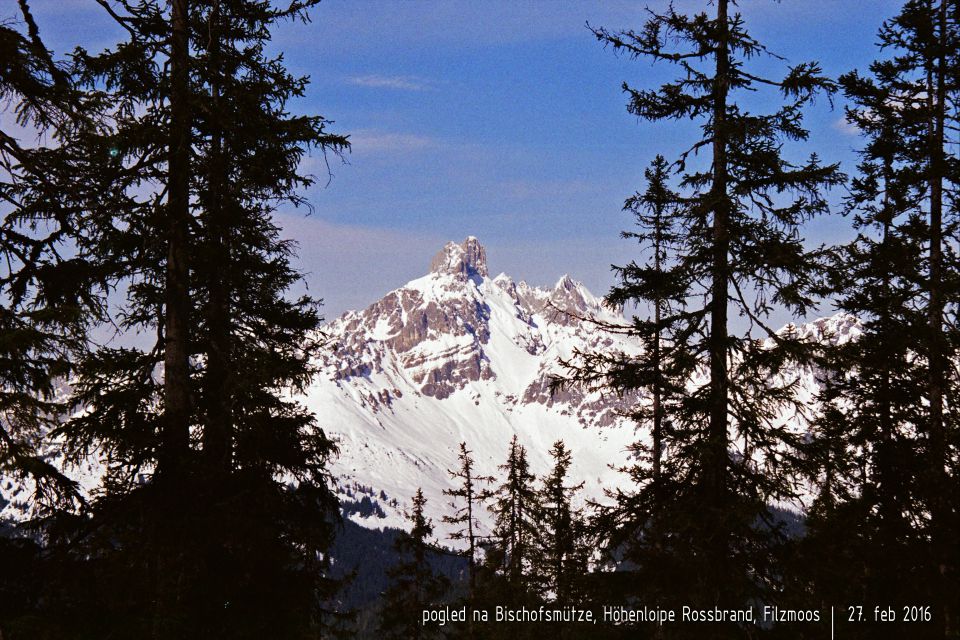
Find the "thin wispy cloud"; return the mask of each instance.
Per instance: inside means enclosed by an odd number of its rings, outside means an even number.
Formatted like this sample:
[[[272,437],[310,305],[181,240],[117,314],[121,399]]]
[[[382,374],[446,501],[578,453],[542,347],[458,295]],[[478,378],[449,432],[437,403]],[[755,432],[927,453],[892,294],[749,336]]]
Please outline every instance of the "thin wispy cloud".
[[[354,130],[350,136],[352,153],[360,153],[372,151],[383,152],[413,152],[437,147],[439,143],[435,138],[417,134],[398,132],[389,132],[374,130]]]
[[[406,91],[425,91],[431,88],[430,83],[426,80],[422,78],[414,76],[389,76],[374,74],[369,75],[349,77],[348,82],[353,85],[371,88],[381,88]]]
[[[837,131],[848,136],[855,136],[860,135],[861,131],[857,125],[849,120],[845,116],[839,118],[833,122],[833,128]]]

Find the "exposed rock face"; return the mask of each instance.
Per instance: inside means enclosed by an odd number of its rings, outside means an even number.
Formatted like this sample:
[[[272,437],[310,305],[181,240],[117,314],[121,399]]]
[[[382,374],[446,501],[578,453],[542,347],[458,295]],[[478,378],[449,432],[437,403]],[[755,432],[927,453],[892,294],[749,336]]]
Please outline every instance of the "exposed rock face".
[[[430,273],[460,276],[466,278],[474,277],[485,278],[489,276],[487,268],[485,249],[474,236],[470,236],[461,243],[448,242],[445,246],[432,260],[430,266]]]
[[[480,474],[495,473],[511,436],[516,433],[527,446],[531,464],[538,473],[547,469],[549,446],[559,438],[575,451],[576,463],[594,498],[600,496],[612,463],[624,463],[629,443],[636,439],[635,425],[621,415],[641,398],[603,395],[576,387],[554,391],[550,382],[564,371],[559,360],[571,358],[576,350],[639,351],[639,345],[604,330],[596,323],[624,323],[621,313],[608,309],[582,285],[565,275],[553,287],[538,288],[503,274],[490,278],[484,247],[471,236],[460,243],[449,242],[431,261],[429,273],[387,294],[364,310],[346,313],[325,328],[335,346],[321,362],[323,374],[307,392],[305,402],[315,410],[322,425],[340,438],[342,454],[335,464],[335,474],[373,487],[404,503],[412,487],[421,486],[438,510],[445,502],[441,492],[450,485],[447,470],[455,464],[456,446],[465,441],[474,452]],[[389,518],[375,525],[404,525],[399,513],[384,506]]]
[[[588,348],[610,339],[592,326],[591,319],[613,322],[623,321],[608,310],[581,285],[565,275],[550,291],[515,282],[504,274],[490,280],[484,247],[472,236],[459,243],[449,242],[432,260],[429,274],[391,293],[361,312],[350,312],[331,324],[330,330],[337,338],[337,349],[325,362],[333,380],[344,382],[387,371],[403,375],[422,395],[443,399],[472,382],[504,378],[503,368],[516,366],[516,362],[498,362],[497,346],[489,344],[494,331],[522,350],[523,368],[530,372],[522,387],[505,389],[502,395],[516,403],[564,404],[585,422],[598,414],[608,414],[601,422],[611,424],[614,411],[625,399],[587,399],[582,391],[566,390],[551,394],[549,381],[560,372],[557,355],[569,356],[574,348]]]

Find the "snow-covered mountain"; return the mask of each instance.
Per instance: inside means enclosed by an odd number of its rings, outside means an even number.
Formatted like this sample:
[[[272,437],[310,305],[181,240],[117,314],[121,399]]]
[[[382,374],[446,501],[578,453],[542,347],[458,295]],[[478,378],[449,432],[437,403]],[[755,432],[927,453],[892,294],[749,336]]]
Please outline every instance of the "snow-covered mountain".
[[[418,486],[423,489],[440,540],[448,533],[440,517],[449,510],[442,491],[453,486],[447,470],[455,467],[459,442],[466,442],[475,457],[477,474],[496,475],[514,433],[527,449],[533,472],[542,474],[548,467],[548,448],[562,438],[573,454],[572,477],[585,483],[584,497],[596,498],[625,479],[611,467],[627,462],[627,446],[638,437],[632,422],[620,416],[620,410],[642,399],[567,389],[551,394],[550,379],[563,371],[558,361],[572,357],[575,350],[639,353],[640,345],[599,325],[624,323],[623,316],[604,307],[583,285],[564,275],[551,289],[533,287],[502,274],[491,279],[483,246],[470,236],[460,244],[448,243],[432,260],[428,274],[394,290],[362,311],[350,311],[323,328],[331,346],[321,362],[321,372],[301,399],[317,416],[320,425],[339,440],[340,453],[331,470],[352,519],[368,527],[405,526],[403,511]],[[822,341],[856,339],[860,324],[850,316],[840,315],[782,329]],[[27,506],[28,489],[0,476],[0,519],[19,516]],[[91,459],[84,469],[69,471],[89,490],[98,483],[99,462]],[[800,371],[804,400],[812,401],[817,387],[811,371]]]
[[[340,437],[341,455],[333,466],[345,498],[360,499],[364,493],[381,508],[356,514],[353,519],[368,526],[404,526],[402,509],[418,486],[423,489],[440,538],[446,530],[440,519],[450,501],[441,494],[452,485],[447,469],[455,469],[458,443],[465,442],[474,453],[478,474],[496,475],[514,433],[526,447],[535,473],[547,470],[547,450],[559,438],[573,451],[572,476],[585,483],[584,497],[596,498],[625,480],[614,468],[627,462],[627,446],[638,437],[635,423],[620,416],[620,410],[643,398],[621,398],[569,389],[550,395],[551,376],[564,372],[558,361],[569,358],[575,350],[637,353],[641,347],[634,341],[597,324],[624,324],[624,317],[604,307],[583,285],[564,275],[551,289],[535,288],[502,274],[490,278],[484,248],[471,236],[459,244],[449,242],[432,260],[429,273],[392,292],[363,311],[347,313],[326,327],[333,344],[319,377],[304,398],[326,429]],[[820,341],[850,340],[859,334],[859,323],[852,316],[839,315],[781,329]],[[812,403],[817,389],[813,371],[799,371],[802,399]],[[796,416],[784,416],[783,422],[797,422]]]
[[[634,439],[634,425],[617,415],[632,400],[569,389],[550,394],[550,377],[563,372],[558,360],[572,357],[574,349],[638,351],[637,345],[600,327],[597,323],[623,323],[623,317],[606,309],[584,286],[564,275],[551,290],[532,287],[503,274],[490,278],[484,248],[471,236],[459,244],[449,242],[432,260],[429,273],[390,293],[361,312],[348,312],[325,328],[334,344],[323,364],[323,373],[308,391],[305,400],[327,430],[340,438],[341,454],[333,469],[345,489],[358,486],[372,489],[385,517],[368,516],[365,525],[403,525],[401,507],[420,486],[428,499],[428,510],[443,534],[439,516],[447,502],[441,492],[451,486],[447,470],[455,467],[458,443],[465,441],[474,454],[479,475],[494,475],[505,458],[509,439],[515,434],[526,447],[534,472],[546,471],[548,448],[561,438],[574,452],[573,474],[586,482],[587,495],[598,496],[617,479],[609,464],[625,461],[626,445]]]

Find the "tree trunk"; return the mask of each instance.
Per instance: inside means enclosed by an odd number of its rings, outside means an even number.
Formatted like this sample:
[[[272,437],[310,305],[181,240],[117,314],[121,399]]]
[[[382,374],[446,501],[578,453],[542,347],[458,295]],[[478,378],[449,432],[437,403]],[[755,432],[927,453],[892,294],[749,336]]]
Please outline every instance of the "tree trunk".
[[[170,97],[171,115],[168,170],[167,252],[165,295],[164,428],[161,454],[158,461],[157,474],[177,476],[184,465],[189,446],[190,396],[189,377],[189,340],[188,237],[191,128],[188,77],[189,52],[188,35],[188,0],[173,0],[171,50],[171,90]]]
[[[476,586],[476,539],[474,531],[473,512],[473,506],[474,496],[473,487],[472,470],[469,465],[465,465],[466,478],[467,520],[469,547],[469,561],[468,565],[469,577],[470,598],[474,598]]]
[[[715,515],[716,522],[710,524],[711,552],[716,556],[709,562],[717,567],[721,580],[728,553],[728,542],[723,521],[726,515],[726,490],[728,427],[728,376],[727,357],[728,343],[729,217],[726,114],[730,68],[729,51],[728,0],[718,0],[717,27],[716,75],[713,97],[713,133],[712,158],[713,180],[710,199],[713,216],[713,250],[709,345],[710,357],[710,408],[707,457],[705,470],[707,491],[706,496],[709,511]]]
[[[661,346],[662,300],[658,297],[655,301],[654,317],[656,330],[653,347],[654,359],[653,418],[653,472],[654,494],[659,509],[661,486],[662,429],[663,418],[662,411]],[[654,245],[654,267],[656,272],[660,274],[661,264],[662,240],[661,236],[662,226],[662,213],[657,211]]]
[[[208,200],[205,204],[207,216],[207,273],[208,299],[206,307],[206,317],[208,336],[206,369],[203,382],[205,411],[203,442],[204,459],[212,472],[228,472],[231,467],[232,420],[229,382],[230,370],[230,269],[228,202],[228,178],[223,149],[222,117],[220,111],[221,78],[222,74],[220,54],[220,2],[215,0],[211,12],[209,58],[211,85],[211,112],[209,120],[212,125],[209,173]]]
[[[170,106],[171,116],[168,146],[167,261],[165,266],[164,373],[162,435],[157,459],[156,480],[159,497],[159,511],[154,514],[156,525],[155,607],[152,634],[155,639],[176,637],[178,633],[171,615],[176,606],[184,566],[177,546],[176,499],[184,493],[185,473],[189,451],[189,432],[191,413],[189,369],[190,341],[188,243],[190,158],[191,152],[191,125],[188,76],[189,56],[189,0],[172,0],[170,52]]]
[[[945,170],[944,147],[944,127],[945,123],[947,14],[946,3],[942,0],[935,10],[932,0],[929,5],[931,17],[936,16],[937,26],[934,30],[936,58],[928,63],[928,99],[931,110],[929,124],[929,181],[930,203],[929,294],[928,318],[929,328],[929,377],[928,388],[930,408],[929,425],[929,467],[931,475],[931,533],[940,584],[936,588],[942,599],[941,616],[936,616],[942,626],[939,630],[948,635],[951,624],[947,601],[945,575],[947,570],[946,559],[949,549],[944,535],[946,515],[945,510],[945,439],[943,415],[943,401],[945,381],[945,343],[943,330],[942,231],[943,182]]]
[[[890,384],[892,369],[895,364],[895,353],[881,344],[884,349],[881,374],[879,406],[880,443],[877,459],[880,483],[881,519],[888,536],[893,533],[890,528],[894,526],[898,510],[894,496],[892,465],[893,423]],[[881,243],[882,251],[881,255],[886,256],[889,250],[891,226],[894,214],[889,196],[892,180],[892,170],[891,161],[888,157],[884,162],[884,183],[883,226]],[[880,310],[884,344],[890,335],[891,311],[891,279],[889,269],[883,269],[882,292],[883,305]]]

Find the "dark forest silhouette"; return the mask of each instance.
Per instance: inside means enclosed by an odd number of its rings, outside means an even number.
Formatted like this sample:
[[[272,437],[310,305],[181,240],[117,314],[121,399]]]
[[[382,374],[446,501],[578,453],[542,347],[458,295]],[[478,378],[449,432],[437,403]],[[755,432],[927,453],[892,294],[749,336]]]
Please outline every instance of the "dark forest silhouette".
[[[622,483],[596,504],[586,504],[568,473],[576,453],[558,439],[549,451],[552,469],[537,477],[515,435],[498,469],[480,469],[462,442],[442,521],[456,528],[449,540],[435,541],[422,492],[411,486],[410,532],[393,532],[376,557],[392,559],[380,599],[349,604],[342,597],[357,574],[331,569],[331,553],[343,513],[329,471],[338,429],[294,400],[313,378],[321,343],[319,301],[291,293],[303,279],[273,217],[279,205],[310,206],[302,193],[314,180],[299,169],[308,151],[333,159],[350,150],[350,140],[321,115],[293,115],[288,104],[309,89],[266,49],[272,30],[283,21],[306,21],[320,1],[186,0],[98,3],[126,36],[110,49],[57,58],[46,48],[28,0],[17,0],[18,21],[0,25],[0,95],[20,126],[43,133],[38,144],[22,143],[19,131],[0,131],[0,473],[34,488],[32,521],[0,524],[0,639],[421,637],[698,638],[809,637],[811,627],[730,623],[668,626],[419,624],[424,607],[678,607],[733,609],[771,605],[793,610],[895,607],[900,623],[846,623],[842,638],[960,638],[958,418],[960,131],[960,4],[950,0],[909,0],[878,32],[878,59],[867,69],[828,79],[815,61],[783,66],[781,77],[758,75],[756,60],[780,62],[774,44],[754,40],[735,1],[712,0],[699,13],[652,12],[636,31],[590,30],[611,53],[676,68],[676,78],[659,87],[624,84],[628,110],[646,127],[668,119],[689,123],[690,147],[676,158],[656,155],[624,207],[634,225],[622,237],[637,244],[637,260],[614,268],[618,280],[604,301],[633,315],[623,331],[645,346],[641,355],[577,351],[554,384],[646,398],[627,412],[639,431]],[[857,167],[824,164],[809,144],[802,113],[811,102],[841,96],[860,135]],[[773,310],[802,317],[829,304],[860,319],[860,338],[836,343],[769,326]],[[92,497],[46,459],[52,446],[67,461],[102,458],[108,471]],[[807,222],[825,215],[844,216],[857,235],[845,245],[810,247],[802,238]],[[154,338],[144,347],[97,346],[89,337],[105,324]],[[814,371],[821,392],[814,402],[797,397],[797,370]],[[812,489],[816,497],[807,513],[794,517],[777,507]],[[766,114],[748,108],[752,92],[767,92],[779,105]],[[788,411],[805,421],[803,433],[780,423]]]

